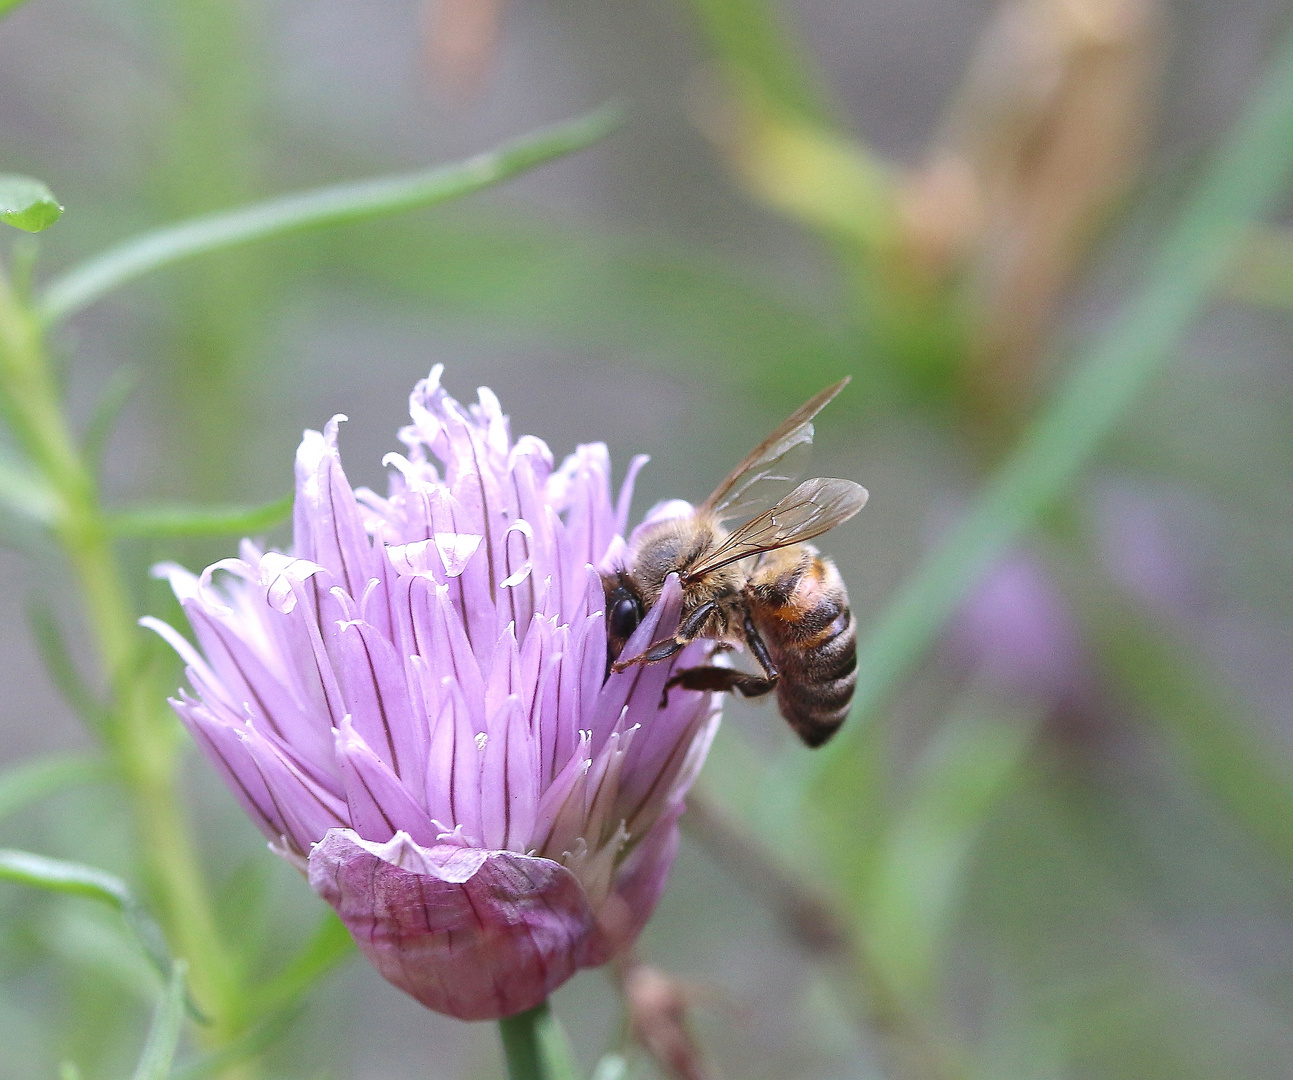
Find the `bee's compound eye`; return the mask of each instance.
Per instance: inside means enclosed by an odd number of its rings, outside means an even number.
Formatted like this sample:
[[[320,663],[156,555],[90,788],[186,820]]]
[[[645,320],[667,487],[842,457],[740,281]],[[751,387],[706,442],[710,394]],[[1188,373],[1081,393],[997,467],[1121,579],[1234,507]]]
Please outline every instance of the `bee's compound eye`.
[[[612,636],[622,640],[630,637],[641,621],[642,615],[639,603],[636,599],[625,596],[614,603],[611,608],[608,620],[608,628]]]

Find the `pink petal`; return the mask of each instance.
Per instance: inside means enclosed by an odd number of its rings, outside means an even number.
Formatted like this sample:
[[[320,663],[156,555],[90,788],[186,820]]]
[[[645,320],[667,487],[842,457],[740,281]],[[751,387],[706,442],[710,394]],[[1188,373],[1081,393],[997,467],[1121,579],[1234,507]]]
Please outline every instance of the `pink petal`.
[[[598,917],[598,928],[585,963],[589,966],[599,965],[636,940],[652,913],[666,886],[679,844],[679,820],[684,807],[680,798],[658,821],[620,867],[613,893],[603,905]]]
[[[290,832],[262,776],[238,735],[238,728],[215,717],[211,710],[185,696],[182,700],[170,699],[170,703],[244,809],[264,835],[271,841],[278,841]],[[308,850],[312,837],[297,838],[301,852]]]
[[[413,790],[424,789],[428,733],[420,723],[415,723],[413,708],[403,662],[390,643],[370,624],[358,621],[342,624],[339,635],[340,674],[348,712],[356,730],[391,769]]]
[[[367,744],[347,717],[336,734],[336,752],[341,769],[352,826],[362,835],[370,839],[389,839],[398,831],[406,832],[419,843],[433,844],[439,831],[413,794]]]
[[[631,461],[619,493],[615,513],[616,528],[620,536],[624,536],[628,533],[627,526],[636,479],[639,472],[650,460],[649,455],[641,454],[635,456]]]

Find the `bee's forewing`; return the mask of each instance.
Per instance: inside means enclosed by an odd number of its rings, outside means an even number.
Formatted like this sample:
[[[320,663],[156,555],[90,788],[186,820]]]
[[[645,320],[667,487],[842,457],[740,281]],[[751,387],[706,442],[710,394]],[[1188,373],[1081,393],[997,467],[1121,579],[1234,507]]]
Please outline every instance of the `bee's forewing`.
[[[848,520],[864,506],[868,497],[867,490],[853,481],[835,478],[815,478],[803,482],[776,505],[738,528],[724,540],[704,562],[690,569],[686,577],[697,578],[726,564],[768,551],[809,540]]]
[[[767,504],[769,490],[791,481],[802,471],[814,434],[812,420],[843,388],[850,380],[846,377],[816,395],[797,410],[742,460],[703,504],[701,508],[725,521]]]

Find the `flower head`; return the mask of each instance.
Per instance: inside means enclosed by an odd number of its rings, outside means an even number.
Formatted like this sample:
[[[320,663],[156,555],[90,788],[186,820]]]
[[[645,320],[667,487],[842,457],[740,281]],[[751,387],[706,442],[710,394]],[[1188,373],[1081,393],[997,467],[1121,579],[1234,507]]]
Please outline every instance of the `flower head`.
[[[399,433],[407,453],[386,456],[392,470],[388,497],[350,487],[337,454],[337,416],[320,432],[307,431],[297,453],[293,554],[265,551],[244,540],[239,558],[222,560],[197,577],[174,565],[163,567],[198,639],[197,650],[168,625],[145,619],[183,656],[190,688],[171,704],[275,851],[305,871],[314,890],[333,905],[379,973],[429,1007],[465,1019],[493,1019],[533,1007],[580,967],[600,964],[637,935],[659,897],[674,855],[682,803],[718,725],[717,696],[664,688],[674,668],[700,661],[707,645],[693,644],[675,660],[608,675],[602,570],[622,557],[633,478],[646,458],[635,459],[616,501],[611,500],[609,455],[602,444],[581,446],[557,468],[545,443],[528,436],[513,442],[496,397],[487,389],[466,409],[440,388],[438,367],[410,395],[411,424]],[[636,652],[675,629],[682,604],[676,577],[626,646]]]

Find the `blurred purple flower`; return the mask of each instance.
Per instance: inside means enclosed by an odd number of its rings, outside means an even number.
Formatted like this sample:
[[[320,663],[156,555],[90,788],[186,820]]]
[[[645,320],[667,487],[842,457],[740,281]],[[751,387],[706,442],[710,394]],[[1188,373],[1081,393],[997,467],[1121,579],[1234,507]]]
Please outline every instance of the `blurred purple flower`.
[[[410,395],[411,424],[399,433],[408,455],[389,454],[390,496],[350,488],[337,454],[337,416],[320,432],[306,431],[297,455],[293,556],[243,542],[239,559],[222,560],[197,577],[174,565],[162,567],[186,613],[202,653],[166,624],[146,619],[184,658],[191,689],[171,704],[274,849],[306,872],[314,890],[334,906],[377,971],[427,1006],[463,1019],[495,1019],[533,1007],[580,968],[600,964],[637,936],[661,893],[677,847],[679,814],[718,724],[718,696],[675,690],[662,707],[662,691],[675,666],[698,663],[709,646],[698,642],[675,660],[608,676],[603,586],[598,572],[621,554],[633,479],[646,458],[635,459],[616,503],[612,503],[606,446],[582,445],[556,470],[548,446],[531,436],[513,442],[496,397],[482,388],[478,404],[464,409],[439,386],[439,367]],[[676,577],[627,645],[630,654],[674,630],[682,604]]]
[[[1028,551],[1017,550],[1003,558],[981,580],[948,626],[947,641],[953,661],[975,678],[1004,693],[1040,704],[1056,705],[1077,691],[1084,682],[1086,665],[1079,631],[1068,603],[1043,562]]]

